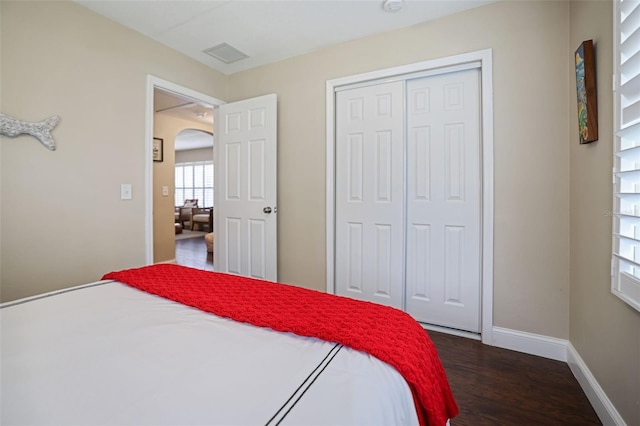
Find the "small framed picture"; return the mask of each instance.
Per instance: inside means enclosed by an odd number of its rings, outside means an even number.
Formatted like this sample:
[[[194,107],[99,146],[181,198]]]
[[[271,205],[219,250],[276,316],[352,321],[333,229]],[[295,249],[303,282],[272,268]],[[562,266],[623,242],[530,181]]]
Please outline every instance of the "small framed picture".
[[[163,139],[154,137],[153,140],[153,161],[156,162],[163,162]]]

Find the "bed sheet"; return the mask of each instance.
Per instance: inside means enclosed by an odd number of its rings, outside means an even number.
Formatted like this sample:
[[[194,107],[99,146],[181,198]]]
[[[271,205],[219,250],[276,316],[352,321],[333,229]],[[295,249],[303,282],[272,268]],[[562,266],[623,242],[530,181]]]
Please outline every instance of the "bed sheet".
[[[0,419],[2,424],[164,425],[209,424],[241,425],[264,424],[318,425],[327,424],[419,424],[408,384],[394,368],[370,355],[333,343],[239,323],[145,293],[117,282],[103,281],[2,305],[0,311],[0,381]]]

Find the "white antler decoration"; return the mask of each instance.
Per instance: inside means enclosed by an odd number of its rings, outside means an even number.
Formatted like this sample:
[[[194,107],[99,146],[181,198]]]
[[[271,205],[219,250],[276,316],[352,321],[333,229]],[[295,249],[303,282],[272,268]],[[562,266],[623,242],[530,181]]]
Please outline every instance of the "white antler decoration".
[[[56,148],[55,141],[50,133],[60,120],[59,116],[55,115],[36,123],[23,121],[0,113],[0,134],[1,134],[11,137],[15,137],[22,134],[27,134],[32,136],[39,140],[47,149],[54,151]]]

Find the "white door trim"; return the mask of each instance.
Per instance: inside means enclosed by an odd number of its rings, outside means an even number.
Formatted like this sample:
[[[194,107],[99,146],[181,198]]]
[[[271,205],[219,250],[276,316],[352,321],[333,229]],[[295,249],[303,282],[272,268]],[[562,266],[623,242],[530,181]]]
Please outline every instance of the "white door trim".
[[[482,319],[482,342],[491,345],[493,341],[493,235],[494,211],[493,108],[492,67],[492,49],[477,51],[381,70],[326,81],[326,254],[327,292],[335,294],[334,274],[335,246],[335,170],[334,166],[335,156],[335,91],[342,86],[368,82],[374,80],[388,81],[407,74],[435,70],[439,68],[455,66],[472,62],[480,62],[481,81],[482,174],[483,178],[482,187],[482,275],[481,279],[482,291],[481,299]]]
[[[227,103],[219,99],[204,94],[188,88],[159,78],[152,75],[147,75],[146,90],[145,121],[145,146],[144,150],[145,156],[145,222],[144,226],[145,238],[145,261],[147,265],[153,264],[153,172],[152,145],[153,140],[154,116],[154,110],[153,106],[154,96],[154,89],[157,88],[173,93],[183,98],[188,98],[198,102],[205,102],[215,107]]]

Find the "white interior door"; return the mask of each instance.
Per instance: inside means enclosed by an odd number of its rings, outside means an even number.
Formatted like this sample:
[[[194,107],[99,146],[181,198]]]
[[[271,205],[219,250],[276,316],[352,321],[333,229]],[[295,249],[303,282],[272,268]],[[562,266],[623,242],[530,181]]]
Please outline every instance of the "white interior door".
[[[277,280],[277,95],[272,94],[223,105],[219,107],[216,124],[215,162],[216,166],[215,210],[214,267],[217,271],[273,281]]]
[[[403,181],[404,108],[403,81],[341,91],[336,94],[336,181],[335,278],[337,294],[402,308],[403,296]]]
[[[406,309],[417,321],[480,333],[481,248],[481,190],[479,69],[471,69],[407,81],[407,238]]]

